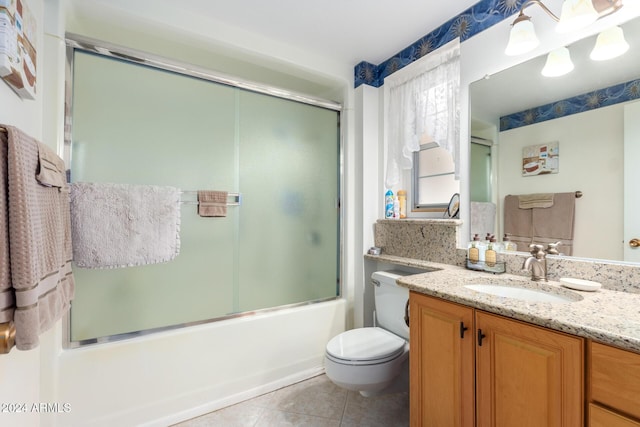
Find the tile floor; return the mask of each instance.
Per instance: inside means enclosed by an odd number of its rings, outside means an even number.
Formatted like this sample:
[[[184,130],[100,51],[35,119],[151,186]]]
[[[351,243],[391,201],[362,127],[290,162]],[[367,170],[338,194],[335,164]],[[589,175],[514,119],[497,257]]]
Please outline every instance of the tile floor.
[[[409,405],[408,392],[397,393],[366,398],[357,393],[337,387],[323,374],[310,379],[205,415],[176,425],[174,427],[271,427],[292,426],[315,427],[401,427],[409,426]]]

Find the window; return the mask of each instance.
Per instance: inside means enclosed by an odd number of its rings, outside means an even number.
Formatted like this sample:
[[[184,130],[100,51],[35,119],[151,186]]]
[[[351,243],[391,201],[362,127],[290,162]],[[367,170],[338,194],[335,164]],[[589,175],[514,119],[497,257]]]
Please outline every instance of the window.
[[[455,166],[451,155],[449,151],[433,143],[422,144],[419,151],[414,154],[414,181],[412,186],[413,190],[412,199],[413,203],[412,210],[425,212],[442,211],[446,208],[453,194],[460,192],[460,181],[455,179]]]
[[[412,170],[411,211],[433,212],[444,211],[454,193],[459,193],[460,184],[457,180],[459,171],[459,129],[460,41],[456,39],[439,48],[407,67],[385,78],[385,100],[387,100],[387,133],[386,138],[388,146],[387,165],[385,185],[389,189],[396,189],[400,186],[408,186],[409,182],[402,182],[403,170]]]

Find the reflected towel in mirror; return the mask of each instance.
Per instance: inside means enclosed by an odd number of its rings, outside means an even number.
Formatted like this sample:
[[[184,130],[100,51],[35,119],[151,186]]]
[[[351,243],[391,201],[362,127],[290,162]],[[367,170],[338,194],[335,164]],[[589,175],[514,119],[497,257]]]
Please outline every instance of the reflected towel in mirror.
[[[548,208],[554,205],[554,193],[538,193],[534,194],[518,195],[519,207],[520,209],[543,208]]]
[[[494,236],[495,232],[496,207],[494,203],[488,202],[470,202],[470,238],[471,240],[476,233],[480,236],[484,236],[488,233]]]

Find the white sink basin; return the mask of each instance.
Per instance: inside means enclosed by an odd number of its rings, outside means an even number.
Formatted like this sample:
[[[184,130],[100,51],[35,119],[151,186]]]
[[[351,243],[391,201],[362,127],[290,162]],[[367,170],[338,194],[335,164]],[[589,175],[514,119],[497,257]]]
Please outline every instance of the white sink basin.
[[[513,286],[506,286],[487,284],[471,284],[469,285],[465,285],[466,288],[479,292],[501,297],[517,299],[532,302],[548,302],[565,303],[574,302],[576,298],[552,293],[541,290],[537,290]]]

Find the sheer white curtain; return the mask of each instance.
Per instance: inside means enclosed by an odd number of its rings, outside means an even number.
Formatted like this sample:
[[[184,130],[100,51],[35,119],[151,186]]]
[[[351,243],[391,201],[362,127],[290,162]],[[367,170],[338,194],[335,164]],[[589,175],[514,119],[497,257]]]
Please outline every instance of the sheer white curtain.
[[[388,97],[387,126],[388,154],[385,184],[388,189],[399,183],[402,169],[412,169],[413,152],[419,151],[421,143],[434,142],[451,153],[455,166],[455,177],[459,178],[459,130],[460,40],[456,39],[385,79],[386,93]]]

